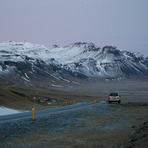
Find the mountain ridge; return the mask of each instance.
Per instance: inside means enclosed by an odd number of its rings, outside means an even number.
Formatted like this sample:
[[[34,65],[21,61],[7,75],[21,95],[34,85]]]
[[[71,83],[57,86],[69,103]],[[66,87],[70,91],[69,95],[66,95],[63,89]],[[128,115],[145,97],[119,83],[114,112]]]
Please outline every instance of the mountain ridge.
[[[126,78],[143,77],[148,78],[148,57],[143,55],[138,54],[127,51],[122,51],[118,49],[114,46],[104,46],[103,48],[99,47],[92,43],[82,42],[78,42],[62,47],[55,45],[49,48],[48,48],[43,45],[33,44],[26,42],[2,42],[0,45],[0,80],[8,81],[12,78],[14,82],[25,83],[31,85],[35,83],[39,83],[38,81],[48,82],[48,84],[53,85],[59,84],[64,82],[67,83],[73,82],[74,83],[78,83],[75,81],[84,80],[89,80],[90,78],[94,78],[110,80],[113,79],[118,80]]]

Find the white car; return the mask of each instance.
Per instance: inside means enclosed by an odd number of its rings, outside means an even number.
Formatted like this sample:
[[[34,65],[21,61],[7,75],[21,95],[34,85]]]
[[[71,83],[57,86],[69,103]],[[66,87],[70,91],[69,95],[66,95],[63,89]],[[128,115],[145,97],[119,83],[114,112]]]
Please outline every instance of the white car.
[[[111,93],[108,98],[108,103],[114,102],[118,102],[118,104],[121,102],[120,97],[118,94],[119,93]]]

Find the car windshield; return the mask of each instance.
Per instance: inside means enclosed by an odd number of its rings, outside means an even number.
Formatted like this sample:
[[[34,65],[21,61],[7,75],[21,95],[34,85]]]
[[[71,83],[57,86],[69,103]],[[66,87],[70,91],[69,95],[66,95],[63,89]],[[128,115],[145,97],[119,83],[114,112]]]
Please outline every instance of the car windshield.
[[[116,93],[111,93],[110,96],[118,96],[118,94]]]

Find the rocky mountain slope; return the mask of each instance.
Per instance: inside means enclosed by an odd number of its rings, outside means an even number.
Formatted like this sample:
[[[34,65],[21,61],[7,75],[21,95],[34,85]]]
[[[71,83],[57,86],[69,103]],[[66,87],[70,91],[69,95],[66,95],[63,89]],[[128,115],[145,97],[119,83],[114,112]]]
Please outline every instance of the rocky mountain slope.
[[[102,48],[98,47],[92,43],[79,42],[62,47],[55,46],[48,48],[42,45],[33,44],[26,42],[2,42],[0,45],[0,80],[11,83],[24,83],[30,85],[45,83],[49,85],[60,87],[61,86],[56,84],[69,83],[76,83],[80,80],[88,80],[94,78],[110,80],[111,79],[116,79],[121,80],[119,79],[129,78],[131,79],[135,77],[139,77],[144,78],[148,77],[148,57],[138,54],[133,53],[126,51],[122,51],[112,46],[106,46]]]

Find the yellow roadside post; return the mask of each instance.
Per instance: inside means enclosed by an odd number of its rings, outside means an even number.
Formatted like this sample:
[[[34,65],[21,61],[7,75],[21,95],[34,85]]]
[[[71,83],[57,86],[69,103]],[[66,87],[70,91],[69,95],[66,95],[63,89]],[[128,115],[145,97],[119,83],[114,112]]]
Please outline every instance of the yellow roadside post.
[[[97,107],[96,100],[95,101],[95,107]]]
[[[75,105],[75,101],[74,99],[74,103]]]
[[[35,105],[33,105],[34,109],[35,111]]]
[[[67,105],[67,100],[66,102],[66,107]]]
[[[32,108],[32,120],[34,120],[34,110],[36,109]]]

